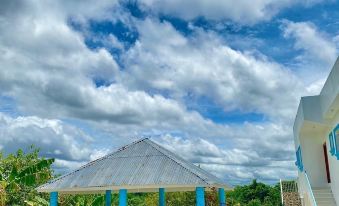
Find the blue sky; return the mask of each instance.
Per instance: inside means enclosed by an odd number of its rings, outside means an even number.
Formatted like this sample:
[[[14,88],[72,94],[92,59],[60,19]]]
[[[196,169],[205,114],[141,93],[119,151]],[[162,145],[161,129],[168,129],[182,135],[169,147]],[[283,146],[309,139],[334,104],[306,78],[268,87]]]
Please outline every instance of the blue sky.
[[[246,183],[255,178],[272,184],[280,179],[291,179],[296,177],[292,126],[300,97],[318,94],[338,55],[339,41],[339,3],[332,0],[289,0],[221,1],[189,0],[184,2],[176,0],[141,0],[121,1],[111,0],[96,2],[87,0],[50,2],[40,1],[5,1],[0,9],[0,143],[0,150],[7,153],[35,144],[44,156],[57,158],[54,167],[57,173],[64,173],[136,139],[147,136],[194,163],[213,173],[233,185]]]

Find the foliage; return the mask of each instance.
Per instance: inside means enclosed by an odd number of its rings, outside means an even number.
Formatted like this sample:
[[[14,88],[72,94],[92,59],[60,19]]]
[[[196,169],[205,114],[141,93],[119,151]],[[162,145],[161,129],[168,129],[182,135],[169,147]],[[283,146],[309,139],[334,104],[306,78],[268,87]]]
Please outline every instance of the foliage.
[[[18,150],[16,154],[11,154],[6,157],[1,153],[0,154],[0,205],[44,205],[46,202],[44,198],[47,195],[38,194],[35,189],[37,186],[46,182],[52,177],[52,171],[49,166],[54,162],[54,159],[47,159],[38,157],[39,150],[31,146],[29,152],[25,154],[22,150]]]
[[[87,205],[96,206],[100,206],[104,205],[105,199],[104,200],[104,195],[100,195],[96,194],[92,195],[87,195],[81,194],[83,195],[60,195],[58,199],[59,204],[57,205],[64,206],[82,206]]]
[[[234,206],[232,205],[251,206],[257,206],[255,205],[264,206],[277,206],[281,205],[281,199],[280,193],[279,184],[278,184],[274,186],[270,186],[263,183],[259,183],[255,180],[253,180],[253,182],[249,185],[241,186],[237,186],[234,190],[227,193],[228,198],[227,199],[227,205]]]

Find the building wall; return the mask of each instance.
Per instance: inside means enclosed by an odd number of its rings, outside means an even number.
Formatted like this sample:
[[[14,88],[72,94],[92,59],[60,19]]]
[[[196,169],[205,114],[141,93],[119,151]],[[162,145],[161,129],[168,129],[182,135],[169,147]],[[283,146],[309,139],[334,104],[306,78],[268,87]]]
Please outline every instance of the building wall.
[[[329,164],[331,178],[331,182],[330,184],[333,194],[334,198],[335,197],[337,205],[339,205],[339,160],[337,160],[336,156],[331,156],[330,152],[328,150]],[[334,129],[339,122],[339,113],[337,113],[332,123],[331,124],[331,130],[330,128],[327,132],[327,137],[330,132],[330,131]],[[328,138],[327,139],[327,147],[330,148],[330,144]],[[337,145],[339,143],[338,141]]]
[[[308,174],[310,182],[313,187],[324,187],[328,186],[326,174],[326,169],[323,150],[323,144],[326,140],[324,132],[317,131],[315,127],[314,129],[303,133],[299,136],[300,143],[302,148],[302,156],[304,168]]]
[[[301,147],[304,169],[307,173],[312,187],[326,187],[330,186],[337,204],[339,206],[339,161],[336,156],[332,156],[330,153],[329,133],[334,129],[339,122],[339,58],[338,58],[319,96],[302,97],[294,124],[294,138],[296,150],[300,144]],[[299,171],[299,175],[298,179],[300,188],[300,194],[302,195],[310,193],[308,185],[304,174]],[[323,146],[323,142],[326,142],[330,173],[331,177],[331,181],[330,185],[327,182],[327,178]]]

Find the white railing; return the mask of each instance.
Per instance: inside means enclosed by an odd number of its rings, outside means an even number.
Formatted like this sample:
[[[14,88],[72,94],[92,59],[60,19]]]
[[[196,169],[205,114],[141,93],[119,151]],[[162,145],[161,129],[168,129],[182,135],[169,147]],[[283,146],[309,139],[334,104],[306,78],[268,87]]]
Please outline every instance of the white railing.
[[[310,194],[311,201],[313,205],[313,206],[317,206],[317,205],[313,192],[309,179],[309,178],[306,171],[304,171],[304,175],[306,180],[306,187],[307,187],[306,189],[308,190],[308,194]]]

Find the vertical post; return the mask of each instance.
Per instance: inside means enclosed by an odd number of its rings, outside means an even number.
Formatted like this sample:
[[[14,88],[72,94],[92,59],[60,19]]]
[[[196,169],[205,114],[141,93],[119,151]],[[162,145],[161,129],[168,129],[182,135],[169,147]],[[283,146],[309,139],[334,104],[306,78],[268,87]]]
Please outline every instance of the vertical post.
[[[106,190],[105,199],[105,206],[111,206],[111,190]]]
[[[127,190],[125,189],[120,189],[119,192],[119,206],[127,206]]]
[[[282,205],[284,205],[283,191],[282,182],[281,178],[280,180],[280,185],[281,199]]]
[[[165,189],[163,188],[159,188],[159,206],[165,206]]]
[[[219,188],[218,191],[219,196],[219,200],[220,206],[226,206],[226,199],[225,192],[224,188]]]
[[[205,206],[204,190],[204,188],[202,187],[197,187],[196,190],[196,206]]]
[[[50,195],[50,206],[57,206],[58,204],[58,192],[51,192]]]

